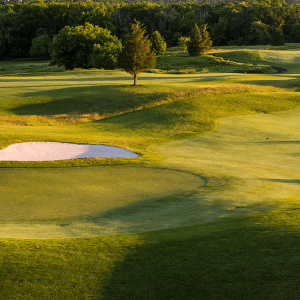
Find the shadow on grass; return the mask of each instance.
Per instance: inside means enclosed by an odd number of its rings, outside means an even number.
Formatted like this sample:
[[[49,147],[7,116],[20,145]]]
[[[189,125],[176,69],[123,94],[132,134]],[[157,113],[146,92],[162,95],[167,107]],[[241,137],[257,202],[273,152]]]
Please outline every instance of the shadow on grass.
[[[264,144],[300,144],[300,141],[265,141],[261,142],[255,142],[253,143]]]
[[[245,80],[244,83],[248,84],[264,86],[271,86],[277,88],[295,88],[298,93],[300,91],[299,87],[300,83],[300,77],[296,75],[297,76],[293,75],[284,77],[286,80],[280,80],[280,77],[277,76],[277,74],[274,74],[274,80],[249,80]],[[272,75],[268,75],[266,76],[270,76]]]
[[[236,300],[244,299],[248,300],[259,299],[263,300],[270,299],[284,300],[289,299],[299,299],[300,291],[299,287],[300,281],[298,274],[300,266],[299,250],[300,246],[299,233],[295,233],[256,226],[249,226],[237,223],[235,228],[227,228],[220,223],[219,230],[203,234],[202,226],[144,234],[147,244],[137,246],[135,252],[129,255],[122,261],[116,264],[112,273],[104,288],[103,299],[129,299],[133,300],[156,299],[197,299],[201,300],[224,299]],[[212,225],[205,224],[206,228]]]
[[[166,103],[162,106],[153,107],[133,112],[129,114],[122,115],[122,121],[118,118],[109,118],[98,121],[102,123],[102,124],[117,125],[121,128],[125,128],[133,130],[138,130],[141,128],[147,128],[155,130],[167,130],[169,131],[176,128],[179,132],[186,125],[188,126],[193,113],[197,107],[193,102],[176,102]],[[157,125],[154,128],[153,125]]]
[[[167,96],[167,93],[161,92],[156,92],[140,93],[126,89],[128,86],[119,86],[117,87],[104,85],[106,86],[71,87],[58,89],[50,91],[43,91],[23,94],[23,97],[34,98],[31,100],[33,103],[21,105],[10,110],[13,114],[20,115],[50,115],[61,114],[84,113],[96,113],[100,114],[107,113],[113,113],[128,109],[134,108],[136,106],[145,105]],[[35,103],[39,101],[41,103]]]
[[[261,180],[269,181],[273,182],[284,183],[296,184],[300,184],[300,180],[294,179],[279,179],[265,178],[261,178]]]

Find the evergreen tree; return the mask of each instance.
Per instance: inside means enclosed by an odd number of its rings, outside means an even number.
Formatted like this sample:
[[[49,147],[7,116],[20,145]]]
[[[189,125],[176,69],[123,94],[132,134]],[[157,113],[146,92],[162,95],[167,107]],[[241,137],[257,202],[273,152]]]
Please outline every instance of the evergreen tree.
[[[151,49],[157,56],[166,54],[165,53],[166,47],[167,47],[166,43],[164,39],[158,31],[156,31],[152,33],[150,37],[151,45]]]
[[[145,34],[146,32],[139,21],[131,25],[131,33],[127,36],[123,50],[119,58],[119,66],[125,70],[128,73],[134,76],[134,85],[137,85],[137,75],[142,72],[155,67],[156,60],[155,53],[151,51],[151,43]]]
[[[195,23],[195,26],[189,41],[188,44],[188,51],[191,56],[199,56],[203,54],[208,51],[209,51],[212,45],[212,41],[207,30],[207,26],[208,25],[204,24],[199,28]]]

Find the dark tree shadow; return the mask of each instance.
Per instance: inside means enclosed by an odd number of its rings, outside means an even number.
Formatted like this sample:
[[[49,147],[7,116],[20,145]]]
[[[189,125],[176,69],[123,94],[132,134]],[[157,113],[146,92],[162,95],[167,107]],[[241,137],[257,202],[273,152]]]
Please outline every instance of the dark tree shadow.
[[[300,267],[299,252],[300,240],[298,234],[256,227],[238,226],[238,229],[226,229],[208,234],[196,234],[192,237],[185,237],[188,231],[180,229],[176,232],[171,230],[146,235],[147,244],[143,246],[138,246],[133,253],[129,255],[121,262],[117,263],[104,289],[103,298],[107,300],[120,299],[143,300],[171,299],[175,300],[192,299],[206,300],[219,299],[237,300],[244,299],[248,300],[259,299],[263,300],[270,299],[284,300],[289,299],[299,299],[299,289],[300,279],[297,275]]]
[[[107,113],[112,113],[132,108],[138,105],[145,105],[157,100],[168,94],[166,93],[158,92],[141,94],[122,89],[123,86],[117,86],[104,85],[100,86],[85,86],[64,88],[47,91],[28,93],[23,94],[23,97],[45,97],[45,102],[21,105],[15,108],[11,109],[11,112],[17,115],[47,115],[81,113],[96,113],[100,114]]]

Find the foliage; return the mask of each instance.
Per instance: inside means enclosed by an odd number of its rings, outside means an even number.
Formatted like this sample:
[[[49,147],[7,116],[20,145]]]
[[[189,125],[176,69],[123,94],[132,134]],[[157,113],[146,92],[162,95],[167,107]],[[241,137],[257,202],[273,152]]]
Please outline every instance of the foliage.
[[[128,73],[134,76],[134,85],[137,85],[136,79],[138,74],[154,67],[156,62],[155,53],[151,49],[151,43],[146,35],[146,31],[138,21],[131,26],[131,33],[127,36],[124,47],[123,51],[119,58],[119,66],[125,70]]]
[[[29,53],[31,57],[42,57],[49,58],[49,47],[52,41],[52,40],[48,34],[43,34],[37,37],[32,40],[32,45],[30,49]]]
[[[120,41],[119,41],[115,43],[107,42],[103,44],[94,44],[90,59],[88,66],[92,68],[96,68],[113,69],[117,66],[117,61],[118,57],[120,54],[122,49],[122,45]]]
[[[300,4],[289,1],[274,0],[270,1],[261,0],[231,1],[221,1],[195,2],[170,3],[138,2],[127,1],[121,4],[113,0],[104,2],[53,2],[32,1],[0,6],[0,59],[28,57],[32,42],[37,36],[37,32],[41,27],[51,38],[66,26],[74,27],[83,25],[87,22],[109,30],[123,41],[128,33],[129,26],[136,20],[145,25],[149,36],[157,30],[170,47],[178,45],[178,38],[189,35],[195,23],[199,25],[208,23],[208,30],[214,46],[225,45],[283,44],[285,42],[299,42],[300,10]]]
[[[98,27],[100,26],[95,26],[87,22],[84,26],[71,27],[67,26],[60,31],[58,35],[54,36],[52,45],[51,46],[51,53],[52,63],[59,65],[64,65],[67,70],[78,68],[98,67],[99,68],[114,68],[116,64],[118,54],[121,52],[121,43],[119,39],[111,34],[109,30]]]
[[[178,38],[178,45],[181,51],[187,51],[187,45],[190,40],[190,37],[182,37]]]
[[[194,29],[189,41],[187,45],[187,49],[190,55],[193,56],[199,56],[209,51],[212,45],[212,42],[210,38],[209,34],[207,30],[207,26],[204,24],[199,28],[195,23],[194,25]]]
[[[167,45],[165,41],[161,35],[157,30],[150,35],[151,48],[152,52],[154,52],[157,56],[164,55]]]
[[[281,28],[278,28],[273,26],[271,29],[271,35],[270,44],[273,46],[281,46],[285,44],[284,39],[283,33]]]

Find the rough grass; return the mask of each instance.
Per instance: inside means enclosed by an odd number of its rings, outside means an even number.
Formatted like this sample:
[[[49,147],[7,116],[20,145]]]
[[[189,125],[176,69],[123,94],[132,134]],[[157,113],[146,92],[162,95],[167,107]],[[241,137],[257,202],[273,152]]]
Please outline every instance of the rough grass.
[[[299,70],[300,63],[299,56],[300,47],[299,44],[287,44],[281,47],[261,46],[262,47],[256,46],[251,49],[243,49],[243,47],[220,47],[215,54],[215,56],[223,58],[224,60],[241,62],[260,65],[279,67],[287,70],[286,73],[297,74]]]
[[[17,61],[5,61],[0,62],[0,76],[6,75],[4,76],[26,75],[40,74],[46,75],[48,74],[62,72],[66,70],[63,67],[51,66],[49,61],[25,61],[19,60],[21,61],[15,60]]]
[[[245,59],[239,60],[240,55],[235,52],[234,55],[234,60],[229,56],[218,53],[215,57],[208,54],[197,57],[193,57],[188,55],[187,53],[181,52],[172,51],[166,54],[168,55],[157,57],[156,69],[151,72],[170,74],[186,74],[200,72],[200,73],[217,72],[250,73],[272,73],[274,72],[269,66],[265,64],[263,59],[260,60],[258,65],[258,60],[248,59],[242,55]]]

